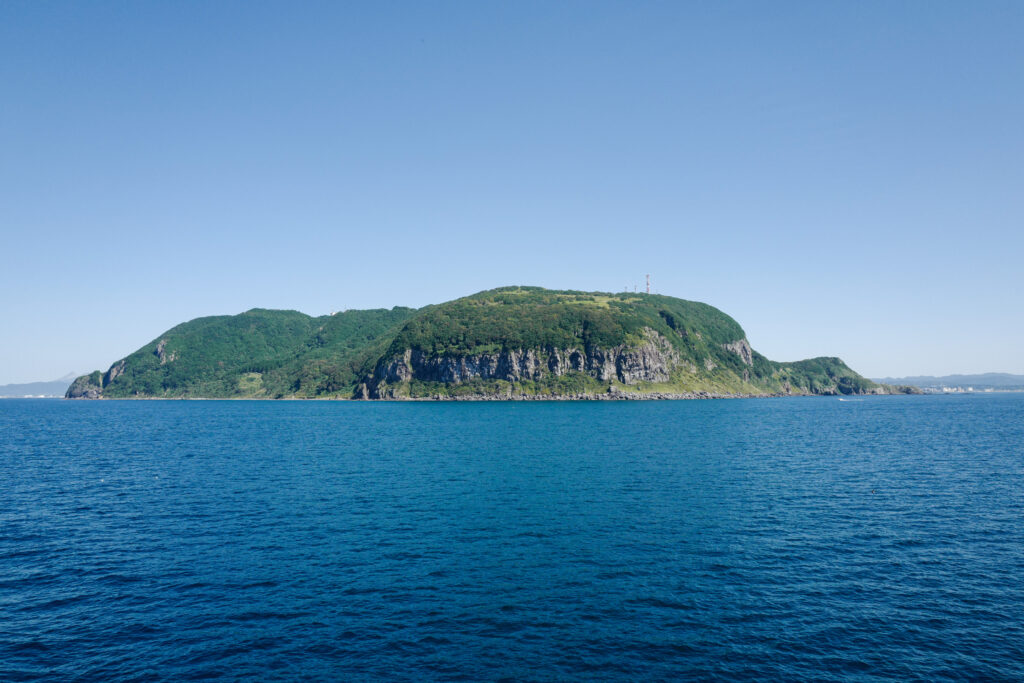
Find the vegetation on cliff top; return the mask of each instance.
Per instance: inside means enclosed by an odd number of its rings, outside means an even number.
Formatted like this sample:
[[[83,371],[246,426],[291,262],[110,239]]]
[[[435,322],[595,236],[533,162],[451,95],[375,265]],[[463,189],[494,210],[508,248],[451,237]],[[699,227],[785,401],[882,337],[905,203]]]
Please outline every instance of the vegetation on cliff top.
[[[835,358],[820,358],[792,363],[775,363],[748,348],[742,328],[730,317],[708,305],[665,296],[627,293],[615,294],[548,290],[531,287],[506,287],[418,310],[401,308],[346,312],[315,318],[298,312],[255,309],[238,315],[201,318],[176,326],[103,372],[80,377],[68,392],[68,396],[221,398],[348,397],[359,395],[385,364],[411,350],[432,358],[468,357],[522,350],[637,348],[654,333],[669,343],[674,361],[668,382],[625,384],[582,372],[540,375],[516,381],[481,379],[455,383],[412,377],[389,396],[479,396],[595,394],[608,391],[677,393],[703,391],[726,394],[813,393],[863,393],[880,389]]]
[[[567,348],[582,345],[589,348],[611,348],[638,339],[643,328],[650,327],[665,334],[693,332],[704,333],[710,337],[709,341],[723,343],[745,337],[742,328],[728,316],[708,305],[664,296],[641,294],[610,294],[547,290],[535,287],[508,287],[487,291],[423,310],[398,332],[388,350],[392,354],[410,348],[436,354],[466,355],[514,349]]]

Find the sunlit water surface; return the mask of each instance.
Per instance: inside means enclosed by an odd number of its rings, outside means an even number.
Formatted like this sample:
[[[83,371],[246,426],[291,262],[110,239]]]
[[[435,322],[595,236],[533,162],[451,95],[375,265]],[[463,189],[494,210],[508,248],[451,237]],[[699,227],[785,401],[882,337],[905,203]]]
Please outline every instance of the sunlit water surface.
[[[136,402],[0,401],[0,680],[375,679],[407,680],[759,678],[868,679],[1024,679],[1024,395],[581,403]]]

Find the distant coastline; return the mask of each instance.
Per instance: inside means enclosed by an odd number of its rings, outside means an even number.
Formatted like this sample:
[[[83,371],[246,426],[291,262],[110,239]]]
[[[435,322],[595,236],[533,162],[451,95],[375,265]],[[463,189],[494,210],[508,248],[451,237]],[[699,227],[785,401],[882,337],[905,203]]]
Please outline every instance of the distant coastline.
[[[1024,375],[1016,375],[1008,373],[982,373],[980,374],[959,374],[940,376],[912,376],[897,378],[881,378],[873,381],[894,384],[903,384],[917,387],[926,393],[978,393],[1000,391],[1024,391]]]
[[[65,396],[68,389],[76,377],[73,373],[57,380],[42,382],[19,383],[0,385],[0,398],[60,398]]]
[[[513,394],[506,396],[468,395],[462,396],[445,396],[441,395],[412,397],[403,396],[375,399],[369,402],[380,403],[437,402],[510,402],[561,401],[659,401],[757,399],[813,397],[825,397],[820,394],[757,394],[749,393],[723,394],[698,392],[692,393],[642,393],[621,392],[613,394],[572,394],[538,395]],[[366,400],[343,396],[295,396],[277,397],[257,396],[201,397],[184,396],[174,397],[144,396],[99,397],[95,400],[110,401],[331,401],[364,402]],[[895,392],[891,394],[874,394],[879,396],[904,394],[909,392]]]

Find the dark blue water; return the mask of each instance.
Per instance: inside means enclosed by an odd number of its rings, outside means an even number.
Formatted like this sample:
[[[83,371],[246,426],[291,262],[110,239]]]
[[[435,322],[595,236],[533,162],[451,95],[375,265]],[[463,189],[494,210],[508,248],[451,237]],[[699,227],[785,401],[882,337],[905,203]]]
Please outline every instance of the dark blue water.
[[[409,680],[758,678],[869,679],[1023,679],[1024,663],[1024,395],[989,396],[596,403],[96,402],[0,400],[0,680],[369,679]]]

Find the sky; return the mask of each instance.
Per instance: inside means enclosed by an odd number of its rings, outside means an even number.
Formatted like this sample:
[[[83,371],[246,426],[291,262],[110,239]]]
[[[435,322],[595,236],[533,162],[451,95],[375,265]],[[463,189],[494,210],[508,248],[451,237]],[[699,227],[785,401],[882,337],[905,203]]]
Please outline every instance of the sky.
[[[640,287],[649,272],[654,292],[713,304],[740,322],[754,347],[775,361],[834,355],[870,377],[998,371],[1024,373],[1024,48],[1024,2],[365,2],[50,2],[5,0],[0,15],[0,383],[38,381],[104,368],[184,320],[264,306],[324,315],[334,310],[426,305],[509,284],[610,292]]]

